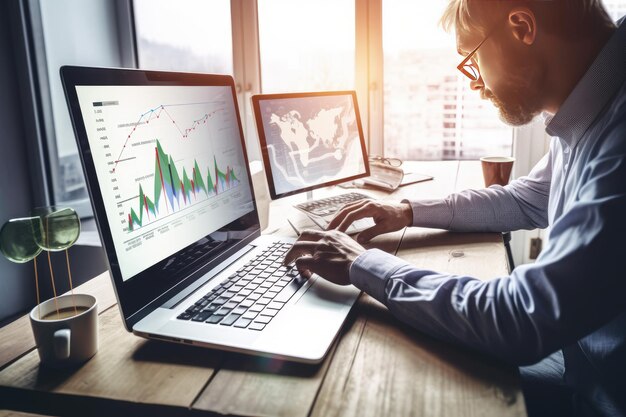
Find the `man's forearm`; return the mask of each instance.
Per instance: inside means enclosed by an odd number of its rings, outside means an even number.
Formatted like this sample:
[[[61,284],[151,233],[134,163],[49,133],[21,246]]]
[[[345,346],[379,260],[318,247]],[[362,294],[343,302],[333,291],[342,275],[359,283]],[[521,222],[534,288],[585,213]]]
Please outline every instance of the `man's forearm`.
[[[514,184],[506,187],[496,186],[479,190],[468,190],[450,195],[444,199],[434,200],[428,200],[404,201],[411,204],[413,212],[413,226],[436,228],[462,232],[479,231],[504,232],[513,230],[543,228],[547,226],[547,195],[528,200],[522,200],[516,195],[517,191]]]

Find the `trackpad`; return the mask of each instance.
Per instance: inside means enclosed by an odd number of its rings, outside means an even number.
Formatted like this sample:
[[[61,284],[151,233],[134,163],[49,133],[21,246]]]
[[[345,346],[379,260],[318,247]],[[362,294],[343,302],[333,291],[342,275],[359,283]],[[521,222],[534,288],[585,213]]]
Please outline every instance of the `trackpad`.
[[[327,307],[332,308],[338,304],[351,306],[361,292],[353,285],[343,286],[331,283],[318,276],[314,276],[315,282],[309,287],[305,293],[297,302],[302,307],[302,303],[317,307]]]

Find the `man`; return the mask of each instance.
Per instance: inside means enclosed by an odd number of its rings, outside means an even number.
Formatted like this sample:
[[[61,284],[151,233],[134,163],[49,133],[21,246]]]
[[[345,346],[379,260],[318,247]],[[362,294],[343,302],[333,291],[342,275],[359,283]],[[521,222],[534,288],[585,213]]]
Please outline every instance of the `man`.
[[[438,338],[487,353],[519,365],[535,365],[520,368],[530,415],[626,415],[626,212],[626,25],[614,26],[598,0],[451,0],[443,19],[444,26],[456,28],[458,51],[466,57],[459,69],[470,78],[470,86],[497,107],[503,120],[512,125],[524,125],[543,112],[549,114],[546,131],[554,137],[548,153],[528,175],[507,185],[455,194],[442,200],[389,203],[374,201],[356,202],[344,208],[329,225],[329,231],[306,231],[285,258],[285,263],[294,262],[305,277],[315,273],[337,284],[352,284],[379,300],[399,319]],[[420,269],[380,250],[365,250],[360,244],[375,236],[411,225],[461,231],[504,231],[550,227],[549,241],[535,264],[519,266],[508,276],[485,282],[467,276],[453,276]],[[342,233],[354,220],[372,216],[377,224],[359,235],[357,242]]]

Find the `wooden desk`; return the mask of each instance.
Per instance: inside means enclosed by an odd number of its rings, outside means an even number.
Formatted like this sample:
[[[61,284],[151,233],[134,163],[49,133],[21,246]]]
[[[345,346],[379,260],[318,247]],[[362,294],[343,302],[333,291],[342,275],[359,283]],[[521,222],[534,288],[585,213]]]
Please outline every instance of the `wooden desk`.
[[[380,304],[367,295],[362,295],[327,358],[319,365],[308,365],[141,339],[124,331],[107,272],[82,286],[79,291],[96,295],[100,308],[100,346],[97,355],[78,369],[59,372],[41,369],[27,316],[0,329],[0,408],[55,415],[166,415],[309,416],[526,416],[516,369],[434,340],[400,323]],[[470,274],[485,279],[507,274],[506,254],[498,234],[457,234],[425,229],[408,229],[377,238],[371,245],[390,251],[421,266],[437,270]],[[435,175],[436,180],[403,188],[392,195],[378,194],[382,198],[424,198],[439,197],[472,185],[479,187],[482,182],[479,165],[474,162],[416,163],[413,169]],[[268,231],[292,236],[293,232],[284,219],[286,215],[300,227],[306,226],[306,219],[289,205],[293,202],[281,200],[273,203],[273,214]],[[451,257],[451,250],[462,250],[463,257]]]

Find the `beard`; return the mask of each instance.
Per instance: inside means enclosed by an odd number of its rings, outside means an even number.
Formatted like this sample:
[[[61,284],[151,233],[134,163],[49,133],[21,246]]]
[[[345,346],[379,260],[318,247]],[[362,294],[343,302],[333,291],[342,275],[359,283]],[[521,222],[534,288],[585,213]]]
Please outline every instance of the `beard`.
[[[516,88],[510,90],[505,94],[497,96],[490,90],[484,90],[481,94],[482,98],[491,100],[494,106],[498,109],[500,119],[506,124],[512,126],[522,126],[530,123],[536,116],[540,114],[542,110],[540,104],[532,100],[532,97],[538,97],[526,88]]]
[[[537,61],[527,57],[519,57],[515,61],[508,60],[503,70],[507,75],[506,79],[502,79],[498,85],[494,85],[495,91],[488,88],[481,91],[482,98],[491,100],[494,105],[499,111],[499,117],[505,123],[512,126],[520,126],[528,124],[543,111],[542,99],[545,93],[543,83],[545,76],[545,69]]]

